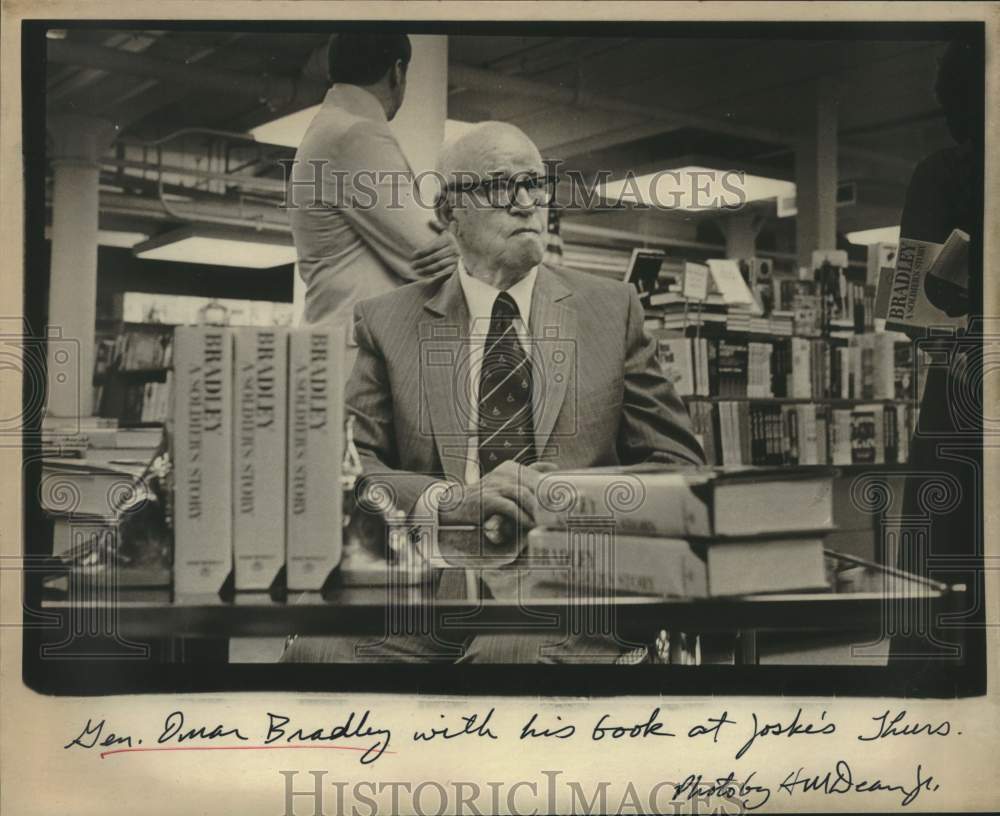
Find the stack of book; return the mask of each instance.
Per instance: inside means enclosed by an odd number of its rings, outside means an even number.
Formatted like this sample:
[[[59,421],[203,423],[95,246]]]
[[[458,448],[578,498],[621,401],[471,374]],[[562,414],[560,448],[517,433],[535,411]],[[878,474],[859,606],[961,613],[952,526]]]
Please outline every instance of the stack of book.
[[[824,555],[824,536],[833,529],[833,470],[804,469],[666,470],[644,467],[569,471],[547,474],[538,485],[537,527],[528,534],[525,565],[531,582],[539,586],[562,585],[590,594],[642,593],[668,597],[719,597],[803,590],[822,590],[828,587]]]
[[[39,503],[52,523],[52,555],[68,570],[106,574],[113,566],[117,587],[151,587],[168,585],[170,578],[170,542],[147,478],[149,466],[157,448],[114,446],[110,437],[100,439],[102,447],[88,447],[82,457],[48,457],[43,459]],[[111,434],[123,432],[110,429]]]
[[[173,363],[174,396],[170,430],[173,471],[174,588],[179,595],[217,594],[233,574],[236,590],[267,590],[283,571],[289,590],[318,590],[327,580],[341,560],[343,522],[341,476],[343,453],[343,332],[329,328],[183,326],[175,331]]]
[[[98,417],[70,418],[59,418],[46,415],[42,420],[40,439],[41,455],[46,458],[81,458],[85,456],[87,449],[97,441],[116,433],[117,420]]]

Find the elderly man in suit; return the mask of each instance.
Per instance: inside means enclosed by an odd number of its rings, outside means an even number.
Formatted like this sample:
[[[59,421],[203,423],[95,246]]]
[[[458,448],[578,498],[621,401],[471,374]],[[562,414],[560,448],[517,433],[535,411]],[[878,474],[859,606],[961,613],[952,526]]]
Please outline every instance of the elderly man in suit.
[[[435,515],[442,528],[497,522],[516,533],[532,527],[536,486],[545,470],[653,462],[701,465],[704,458],[683,404],[661,372],[653,340],[643,332],[643,310],[630,285],[542,265],[548,208],[555,188],[536,147],[518,127],[490,121],[476,126],[444,150],[439,167],[447,183],[437,209],[460,249],[458,270],[358,304],[355,313],[356,362],[347,387],[347,408],[356,418],[356,440],[368,479],[376,479],[391,490],[397,507],[421,518]],[[441,636],[418,643],[403,638],[381,644],[384,659],[462,654],[460,659],[490,662],[561,660],[611,661],[621,656],[621,646],[606,637],[579,638],[552,649],[553,635],[481,635],[454,645]],[[422,555],[447,566],[479,555],[473,580],[462,569],[444,569],[437,588],[439,597],[460,597],[471,591],[499,598],[517,598],[517,546],[485,546],[444,535]],[[286,654],[286,660],[349,660],[331,639],[302,638]]]

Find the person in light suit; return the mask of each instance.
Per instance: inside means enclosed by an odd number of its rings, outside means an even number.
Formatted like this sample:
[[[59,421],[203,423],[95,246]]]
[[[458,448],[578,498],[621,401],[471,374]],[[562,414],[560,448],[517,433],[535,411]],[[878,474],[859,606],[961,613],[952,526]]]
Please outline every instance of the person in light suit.
[[[354,304],[417,279],[454,268],[456,251],[448,235],[440,231],[428,206],[422,206],[412,187],[413,172],[388,125],[403,104],[412,46],[407,35],[344,34],[332,36],[329,46],[329,74],[332,85],[309,126],[296,153],[288,183],[288,214],[298,258],[298,271],[307,285],[304,317],[307,322],[351,322]]]
[[[358,356],[347,387],[346,408],[355,418],[355,441],[364,466],[365,478],[390,489],[397,507],[420,519],[435,513],[441,526],[483,525],[496,520],[521,533],[533,525],[535,487],[545,470],[622,465],[653,461],[698,466],[705,462],[684,405],[660,370],[654,341],[643,331],[643,311],[635,291],[628,284],[543,265],[547,212],[555,191],[537,148],[519,128],[499,122],[480,123],[444,150],[439,170],[450,181],[440,197],[438,215],[459,246],[460,260],[457,270],[358,304],[354,312]],[[477,591],[496,598],[516,598],[518,546],[500,543],[479,560],[481,578],[471,581],[463,569],[443,569],[437,588],[438,597],[463,597]],[[528,662],[561,659],[544,635],[480,635],[457,644],[463,661]],[[284,660],[319,661],[352,659],[343,639],[299,638],[288,648]],[[621,656],[621,646],[607,639],[589,638],[566,645],[562,655],[568,660],[605,663]],[[444,536],[422,555],[445,566],[480,552],[480,542]],[[382,644],[384,659],[429,658],[455,653],[441,643],[398,641]]]

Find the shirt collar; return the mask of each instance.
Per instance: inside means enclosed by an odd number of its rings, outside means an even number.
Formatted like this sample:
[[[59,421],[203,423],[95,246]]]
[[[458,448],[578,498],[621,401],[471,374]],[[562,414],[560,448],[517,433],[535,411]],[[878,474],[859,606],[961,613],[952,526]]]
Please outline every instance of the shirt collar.
[[[469,274],[463,262],[459,259],[457,272],[473,326],[477,326],[477,321],[486,321],[479,324],[485,328],[491,319],[494,302],[501,290]],[[528,327],[533,291],[538,269],[535,265],[527,275],[507,290],[517,305],[522,323]]]
[[[330,104],[366,118],[384,122],[388,121],[383,106],[372,93],[359,86],[345,83],[335,83],[327,92],[324,103]]]

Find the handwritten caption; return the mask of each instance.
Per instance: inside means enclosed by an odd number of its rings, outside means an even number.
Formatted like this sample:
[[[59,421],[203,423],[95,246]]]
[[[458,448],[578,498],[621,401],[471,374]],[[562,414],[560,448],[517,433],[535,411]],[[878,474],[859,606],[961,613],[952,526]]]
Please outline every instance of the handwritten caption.
[[[439,714],[436,721],[402,734],[401,741],[422,744],[460,740],[483,742],[586,741],[603,744],[657,742],[664,740],[707,740],[731,750],[733,761],[751,757],[762,745],[791,740],[820,741],[838,732],[838,725],[824,709],[818,717],[808,718],[800,707],[791,718],[771,719],[751,711],[732,717],[728,709],[696,722],[682,722],[655,706],[644,719],[634,722],[609,713],[578,723],[547,712],[532,712],[518,729],[500,729],[496,723],[496,706],[454,715]],[[349,710],[323,724],[307,723],[282,713],[267,711],[262,722],[253,727],[220,723],[195,723],[181,710],[172,711],[146,735],[129,734],[115,728],[106,718],[92,717],[62,746],[68,751],[92,751],[103,759],[115,754],[156,751],[199,750],[264,750],[285,747],[324,746],[356,753],[361,764],[370,764],[396,752],[393,731],[369,709],[359,711]],[[769,767],[767,781],[759,770],[731,771],[722,776],[691,773],[673,784],[673,800],[718,796],[737,801],[748,811],[766,805],[775,792],[824,794],[873,793],[895,795],[904,807],[941,788],[922,762],[910,769],[897,769],[898,779],[872,778],[854,769],[847,758],[833,758],[827,768],[797,767],[775,774]],[[870,718],[871,726],[852,735],[859,744],[906,739],[939,739],[960,734],[949,721],[919,722],[902,709],[887,708]]]

